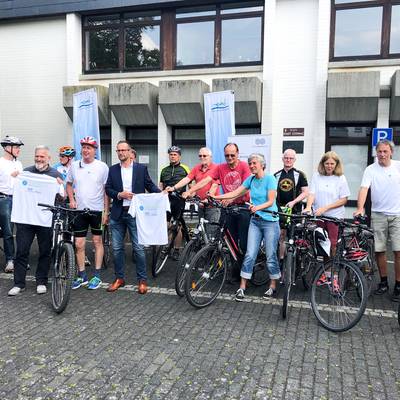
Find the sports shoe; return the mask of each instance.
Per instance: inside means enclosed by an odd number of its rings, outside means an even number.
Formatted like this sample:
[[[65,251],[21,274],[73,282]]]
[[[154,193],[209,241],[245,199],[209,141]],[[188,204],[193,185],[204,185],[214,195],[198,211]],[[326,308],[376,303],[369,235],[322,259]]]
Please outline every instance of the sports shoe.
[[[396,302],[400,302],[400,287],[396,286],[395,285],[391,299],[392,301]]]
[[[8,295],[9,296],[14,296],[18,295],[22,292],[25,291],[25,288],[16,287],[16,286],[14,287],[13,288],[9,290]]]
[[[95,277],[91,278],[87,287],[87,289],[94,290],[99,288],[102,282],[101,279],[97,276],[93,276]]]
[[[38,285],[36,289],[37,294],[46,294],[47,290],[46,286],[44,285]]]
[[[73,281],[72,290],[80,288],[82,286],[86,286],[88,285],[88,281],[86,276],[84,280],[82,277],[78,277]]]
[[[378,285],[378,287],[374,292],[375,295],[381,295],[389,291],[389,287],[387,282],[380,282]]]
[[[244,289],[240,288],[239,288],[236,293],[235,296],[235,300],[239,302],[243,301],[245,297],[244,293]]]
[[[276,289],[273,289],[272,287],[268,287],[270,288],[263,294],[263,298],[268,299],[274,296],[275,296],[276,292]]]
[[[13,260],[8,260],[5,267],[5,272],[8,273],[13,273],[14,271],[14,264]]]

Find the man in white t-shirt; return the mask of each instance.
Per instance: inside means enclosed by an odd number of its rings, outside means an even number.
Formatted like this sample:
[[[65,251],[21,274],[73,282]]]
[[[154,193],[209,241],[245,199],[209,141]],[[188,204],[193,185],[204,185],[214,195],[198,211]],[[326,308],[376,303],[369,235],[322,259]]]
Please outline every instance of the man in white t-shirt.
[[[353,215],[359,215],[364,213],[364,208],[369,188],[371,192],[372,227],[374,231],[375,251],[376,260],[378,265],[381,281],[374,293],[379,295],[385,293],[389,290],[387,274],[387,260],[386,256],[387,244],[389,238],[391,241],[391,245],[394,256],[395,278],[395,284],[392,296],[392,301],[400,302],[400,161],[391,160],[394,149],[394,143],[387,140],[381,140],[376,147],[377,161],[366,168],[364,172],[358,196],[357,209]]]
[[[89,136],[84,138],[80,141],[82,159],[78,161],[73,162],[68,172],[67,179],[67,192],[71,208],[76,208],[80,210],[87,209],[91,210],[91,214],[80,214],[74,221],[74,227],[76,254],[78,269],[78,275],[73,284],[73,289],[77,289],[84,285],[89,289],[95,289],[99,288],[101,283],[100,272],[102,265],[104,250],[102,239],[102,225],[107,224],[108,220],[109,199],[105,192],[105,184],[107,180],[108,172],[108,166],[103,162],[95,159],[96,151],[98,144],[94,138]],[[90,226],[91,229],[93,242],[95,250],[95,272],[93,277],[89,281],[85,268],[85,251],[86,237]]]
[[[15,251],[13,235],[13,230],[11,222],[12,199],[14,182],[16,177],[23,169],[21,162],[17,160],[20,152],[20,147],[24,144],[19,138],[7,136],[0,142],[4,150],[3,156],[0,159],[0,226],[3,234],[3,238],[5,257],[6,261],[5,272],[11,274],[14,270],[14,263]]]

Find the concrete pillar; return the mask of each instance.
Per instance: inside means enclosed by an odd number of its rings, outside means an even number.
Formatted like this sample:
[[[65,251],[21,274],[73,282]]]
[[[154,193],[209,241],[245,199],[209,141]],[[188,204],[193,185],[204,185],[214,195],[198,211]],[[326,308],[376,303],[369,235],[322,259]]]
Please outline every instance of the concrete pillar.
[[[66,15],[66,53],[67,81],[66,85],[75,85],[79,84],[79,76],[82,71],[82,39],[81,18],[79,14],[71,13]]]
[[[165,118],[163,114],[160,106],[158,106],[158,178],[160,175],[161,169],[166,165],[167,165],[169,161],[167,151],[168,147],[170,147],[172,142],[172,127],[166,123]]]
[[[379,98],[378,103],[378,109],[377,124],[376,126],[380,128],[387,128],[389,127],[390,103],[390,98]]]
[[[118,141],[127,139],[126,138],[126,131],[124,127],[120,125],[119,124],[112,111],[111,114],[111,150],[112,164],[117,163],[118,161],[117,153],[115,152]]]

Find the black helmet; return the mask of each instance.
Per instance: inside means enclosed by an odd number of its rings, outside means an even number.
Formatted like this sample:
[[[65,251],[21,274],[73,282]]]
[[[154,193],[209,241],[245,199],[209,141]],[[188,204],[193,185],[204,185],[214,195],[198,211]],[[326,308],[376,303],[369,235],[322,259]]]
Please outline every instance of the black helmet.
[[[177,146],[172,146],[168,148],[168,153],[169,155],[172,151],[173,152],[177,153],[181,155],[181,148]]]
[[[3,147],[10,146],[21,146],[25,144],[18,138],[13,136],[9,136],[7,135],[6,137],[2,139],[0,143]]]

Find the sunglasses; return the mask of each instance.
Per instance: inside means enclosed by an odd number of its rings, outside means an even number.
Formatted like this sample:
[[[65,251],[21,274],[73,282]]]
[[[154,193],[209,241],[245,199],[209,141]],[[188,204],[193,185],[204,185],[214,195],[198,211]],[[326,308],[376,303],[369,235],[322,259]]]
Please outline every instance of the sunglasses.
[[[205,158],[209,156],[207,155],[199,154],[198,157],[201,158]]]
[[[225,154],[225,158],[235,158],[236,156],[236,154]]]

